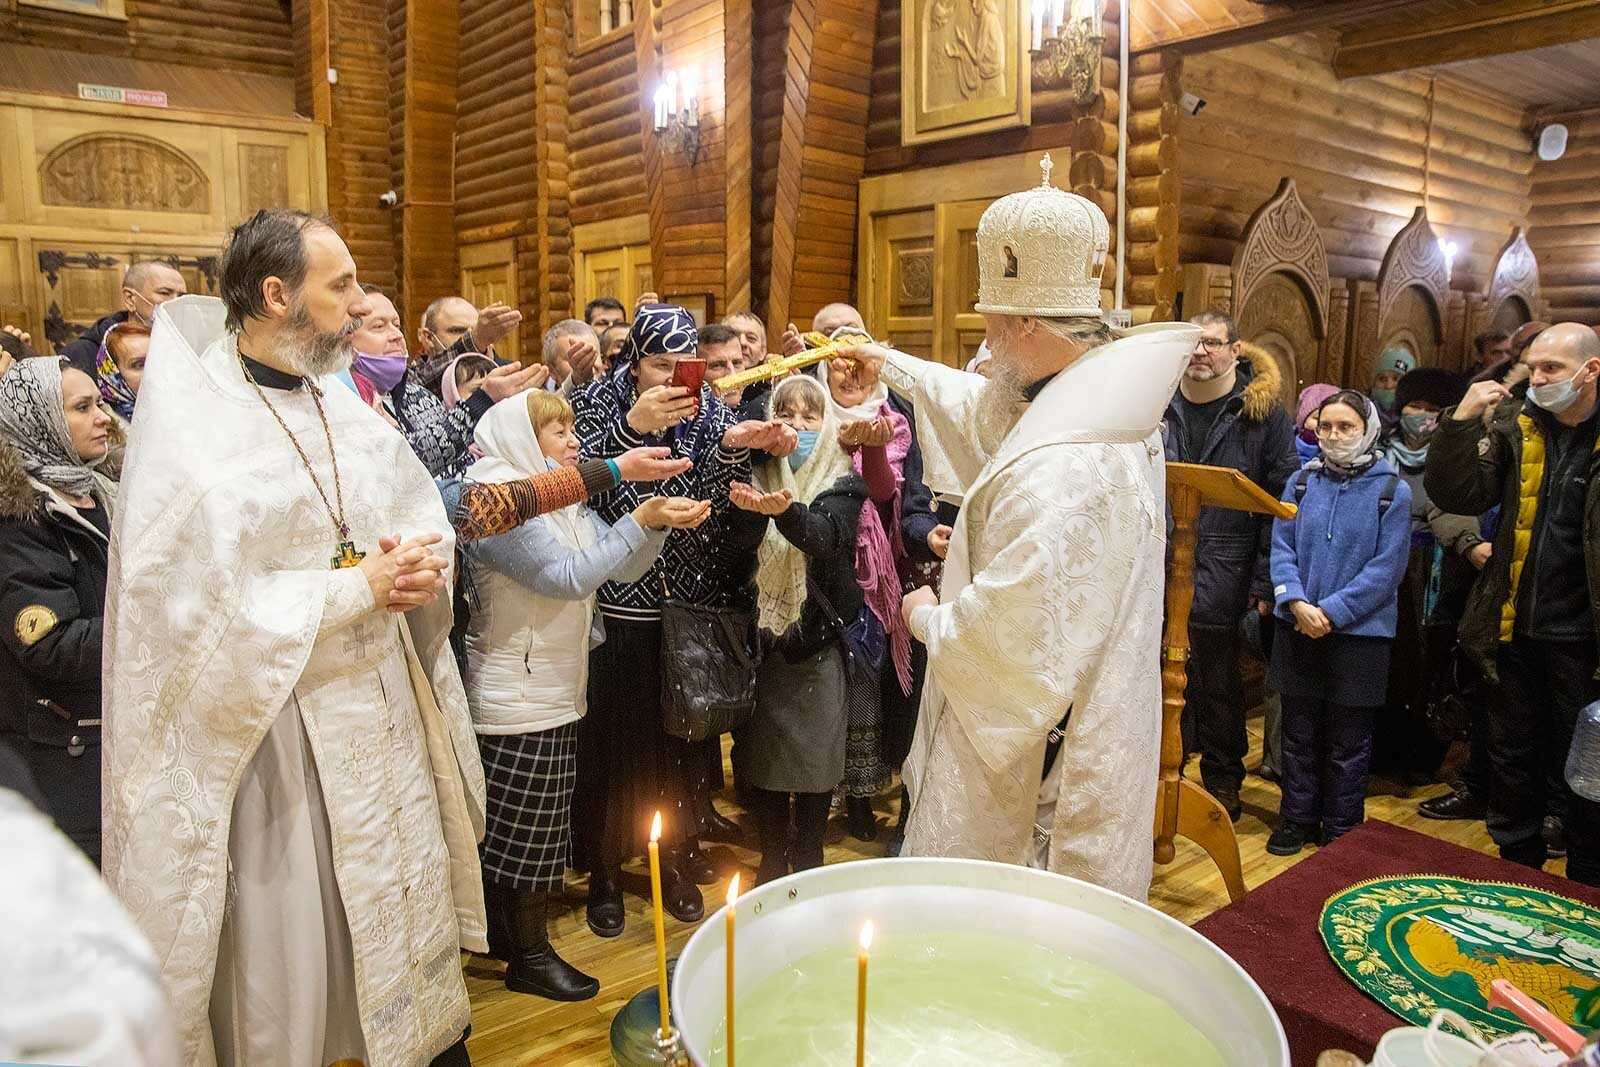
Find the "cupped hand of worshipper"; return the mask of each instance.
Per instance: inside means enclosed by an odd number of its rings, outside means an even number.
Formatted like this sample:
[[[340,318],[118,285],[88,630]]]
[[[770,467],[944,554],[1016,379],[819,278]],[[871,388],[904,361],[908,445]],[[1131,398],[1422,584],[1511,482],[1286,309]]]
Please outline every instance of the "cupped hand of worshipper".
[[[786,488],[771,492],[763,492],[746,483],[734,481],[729,486],[729,501],[742,510],[773,517],[780,515],[793,503],[793,493]]]
[[[1478,570],[1482,570],[1488,563],[1492,556],[1493,548],[1492,544],[1486,540],[1471,547],[1467,553],[1467,560]]]
[[[901,607],[902,616],[909,627],[913,613],[917,608],[925,606],[930,607],[938,607],[938,596],[930,586],[922,586],[903,596]]]
[[[1289,605],[1296,622],[1296,630],[1306,636],[1316,639],[1326,636],[1332,631],[1332,624],[1324,612],[1319,608],[1304,601],[1294,601]]]
[[[658,434],[691,418],[695,413],[699,401],[687,387],[664,385],[650,388],[641,393],[626,417],[629,427],[639,434]]]
[[[778,458],[790,455],[798,446],[798,434],[794,429],[780,422],[774,421],[746,420],[729,428],[721,439],[723,447],[731,450],[746,449],[761,451]]]
[[[953,531],[951,526],[944,524],[939,524],[930,531],[927,538],[928,547],[935,556],[942,560],[946,558]]]
[[[585,385],[594,379],[600,354],[595,345],[587,341],[579,341],[570,348],[567,355],[571,369],[571,380],[574,385]]]
[[[808,346],[801,332],[792,321],[787,326],[780,339],[780,347],[784,356],[796,355],[807,350]]]
[[[660,481],[683,473],[692,468],[693,464],[689,458],[674,458],[667,447],[641,447],[624,452],[615,459],[623,481],[644,482]]]
[[[650,529],[692,529],[699,526],[711,515],[711,501],[699,501],[683,497],[657,497],[646,498],[631,513],[640,526]]]
[[[1455,420],[1466,421],[1481,417],[1487,412],[1492,412],[1502,402],[1511,396],[1509,389],[1498,381],[1486,380],[1471,385],[1455,410],[1454,415]]]
[[[839,444],[846,449],[853,449],[863,447],[881,447],[888,444],[893,436],[893,423],[887,418],[880,417],[872,420],[855,420],[844,422],[839,431]]]
[[[430,533],[402,539],[396,535],[379,538],[379,552],[367,554],[359,566],[371,589],[375,603],[393,614],[432,604],[444,587],[448,561],[432,552],[430,547],[443,541],[440,534]]]
[[[0,350],[0,377],[4,377],[17,363],[10,353]]]
[[[637,317],[641,309],[646,306],[661,303],[661,298],[655,291],[646,291],[641,293],[636,301],[634,309],[634,316]]]
[[[534,364],[524,368],[514,363],[494,368],[483,380],[480,389],[497,402],[530,389],[542,388],[549,379],[549,370],[541,364]]]
[[[472,341],[481,348],[486,348],[507,335],[519,326],[522,319],[522,312],[497,301],[479,310],[478,320],[471,330]]]

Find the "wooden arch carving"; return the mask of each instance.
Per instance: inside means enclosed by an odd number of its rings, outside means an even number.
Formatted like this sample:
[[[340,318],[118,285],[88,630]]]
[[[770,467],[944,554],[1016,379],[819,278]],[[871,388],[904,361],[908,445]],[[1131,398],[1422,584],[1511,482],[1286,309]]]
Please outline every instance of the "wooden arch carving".
[[[1521,227],[1516,227],[1497,256],[1488,289],[1485,305],[1487,320],[1492,323],[1499,320],[1501,307],[1510,299],[1520,302],[1523,322],[1532,319],[1539,304],[1539,270],[1537,260]]]
[[[189,156],[161,140],[134,134],[96,132],[73,138],[55,147],[39,165],[41,199],[45,204],[100,209],[192,213],[205,213],[211,210],[210,179]]]
[[[1378,332],[1375,344],[1359,354],[1359,365],[1353,381],[1368,382],[1381,351],[1398,344],[1415,352],[1419,365],[1436,365],[1440,362],[1449,286],[1449,272],[1445,257],[1423,207],[1419,207],[1405,227],[1395,236],[1386,253],[1378,277]]]
[[[1232,267],[1232,305],[1241,336],[1268,351],[1280,365],[1285,400],[1292,400],[1303,383],[1313,380],[1328,328],[1330,283],[1327,256],[1318,224],[1300,198],[1292,178],[1284,178],[1273,195],[1251,215],[1234,255]]]

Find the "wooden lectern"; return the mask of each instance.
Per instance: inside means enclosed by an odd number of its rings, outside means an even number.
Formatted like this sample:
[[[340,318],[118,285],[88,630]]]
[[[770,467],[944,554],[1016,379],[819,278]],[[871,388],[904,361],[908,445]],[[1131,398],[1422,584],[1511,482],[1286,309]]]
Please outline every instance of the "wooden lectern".
[[[1201,506],[1221,507],[1285,518],[1295,515],[1295,506],[1276,500],[1235,469],[1169,462],[1166,467],[1166,487],[1173,519],[1172,556],[1165,597],[1166,620],[1162,665],[1163,715],[1154,855],[1156,864],[1170,863],[1175,856],[1174,837],[1179,834],[1199,844],[1219,868],[1232,901],[1245,894],[1238,845],[1232,823],[1223,806],[1200,786],[1182,778],[1183,746],[1181,728],[1189,651],[1188,623],[1193,597],[1193,573],[1196,539],[1195,525]]]

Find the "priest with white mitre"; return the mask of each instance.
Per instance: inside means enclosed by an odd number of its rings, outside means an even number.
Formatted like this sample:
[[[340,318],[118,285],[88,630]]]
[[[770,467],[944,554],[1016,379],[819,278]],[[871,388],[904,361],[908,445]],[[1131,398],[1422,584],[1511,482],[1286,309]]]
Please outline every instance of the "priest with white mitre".
[[[925,587],[906,595],[902,606],[911,630],[928,648],[928,673],[906,777],[912,803],[903,854],[1030,862],[1041,796],[1050,799],[1045,867],[1144,900],[1150,883],[1161,720],[1159,644],[1163,615],[1165,523],[1164,462],[1159,422],[1200,332],[1193,326],[1157,323],[1116,336],[1103,321],[1099,289],[1110,238],[1107,219],[1093,202],[1050,186],[1048,154],[1041,186],[993,202],[978,223],[979,303],[992,360],[988,379],[871,344],[844,351],[865,383],[880,379],[913,403],[929,488],[963,498],[939,593]],[[1046,781],[1041,782],[1051,732],[1066,718],[1059,755]]]
[[[123,471],[105,615],[104,875],[152,943],[176,1012],[185,1063],[287,1067],[464,1063],[469,1010],[458,950],[488,948],[476,842],[483,828],[484,783],[460,679],[447,641],[452,609],[443,590],[454,543],[437,488],[404,440],[333,375],[351,361],[350,336],[370,309],[346,246],[326,221],[291,211],[262,211],[234,230],[221,264],[221,299],[190,296],[163,306],[156,320],[137,424]]]

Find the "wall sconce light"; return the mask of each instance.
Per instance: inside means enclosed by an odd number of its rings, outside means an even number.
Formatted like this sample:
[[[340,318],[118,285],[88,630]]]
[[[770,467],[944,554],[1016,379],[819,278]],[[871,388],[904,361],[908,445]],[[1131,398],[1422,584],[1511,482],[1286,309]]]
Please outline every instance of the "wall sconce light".
[[[1440,251],[1445,261],[1447,277],[1447,282],[1451,279],[1453,272],[1453,263],[1459,252],[1457,242],[1441,239],[1438,241]]]
[[[700,147],[700,134],[698,88],[693,67],[682,72],[668,71],[662,86],[657,89],[654,98],[654,131],[665,147],[675,147],[687,157],[692,167],[697,160]]]
[[[1100,92],[1099,76],[1101,53],[1104,37],[1100,0],[1032,0],[1031,52],[1033,77],[1042,84],[1051,86],[1070,85],[1074,99],[1081,107],[1090,104]]]

